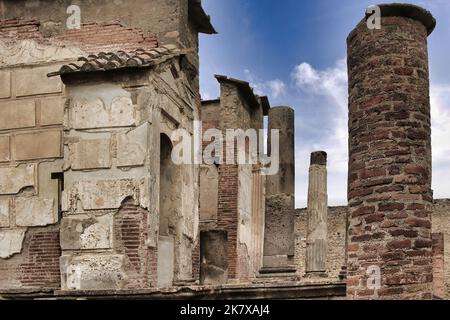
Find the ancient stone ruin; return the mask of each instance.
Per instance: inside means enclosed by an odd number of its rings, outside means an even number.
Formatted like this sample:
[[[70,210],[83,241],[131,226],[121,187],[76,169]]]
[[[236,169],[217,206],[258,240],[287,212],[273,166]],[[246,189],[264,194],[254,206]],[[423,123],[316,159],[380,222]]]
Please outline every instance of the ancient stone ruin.
[[[202,102],[199,87],[198,35],[217,33],[199,0],[123,0],[111,7],[110,0],[80,1],[84,17],[78,29],[66,25],[69,0],[55,1],[46,6],[25,6],[25,0],[3,1],[0,31],[0,298],[105,298],[110,297],[163,299],[169,298],[384,299],[448,299],[450,279],[450,200],[433,200],[431,185],[430,111],[427,40],[436,23],[430,12],[416,6],[397,4],[380,6],[383,22],[382,30],[368,30],[365,17],[348,36],[349,96],[349,152],[348,207],[328,208],[326,152],[312,150],[309,174],[308,208],[295,210],[294,108],[270,105],[268,97],[256,95],[248,82],[217,74],[220,98]],[[208,154],[215,133],[230,130],[263,130],[265,121],[280,133],[278,142],[268,133],[268,154],[274,154],[279,143],[279,171],[275,174],[263,175],[269,164],[260,159],[244,165],[235,159],[253,156],[249,134],[243,139],[245,150],[234,144],[222,153],[215,149],[211,162],[174,163],[173,156],[180,142],[172,133],[182,131],[195,149],[198,136],[208,136],[210,141],[200,141],[198,149]],[[181,156],[192,161],[199,155],[195,154]]]

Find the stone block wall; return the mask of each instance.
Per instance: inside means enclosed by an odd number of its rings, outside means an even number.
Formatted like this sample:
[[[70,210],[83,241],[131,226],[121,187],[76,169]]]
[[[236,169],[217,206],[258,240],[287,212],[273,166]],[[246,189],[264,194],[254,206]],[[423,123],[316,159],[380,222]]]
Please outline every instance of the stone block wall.
[[[346,216],[348,209],[347,207],[328,207],[328,214],[327,227],[328,233],[328,246],[326,264],[326,275],[330,278],[337,279],[341,270],[341,269],[345,262],[345,230]],[[297,274],[302,277],[304,276],[306,271],[305,267],[307,231],[307,209],[296,209],[295,234],[295,265],[297,269]]]
[[[156,37],[139,29],[128,28],[120,23],[89,23],[77,30],[66,30],[65,25],[67,5],[61,1],[53,2],[54,10],[50,16],[48,5],[32,8],[24,5],[24,1],[2,2],[2,17],[0,23],[0,247],[1,289],[52,288],[60,288],[59,259],[61,252],[59,240],[59,225],[58,208],[60,204],[60,182],[52,179],[52,173],[61,173],[63,166],[63,123],[65,99],[65,87],[60,78],[48,78],[47,74],[60,68],[61,64],[69,62],[89,52],[97,52],[101,50],[151,48],[157,46]],[[60,21],[53,25],[49,20]]]
[[[432,222],[432,232],[437,234],[441,234],[443,238],[444,254],[443,253],[444,265],[445,289],[447,295],[450,290],[450,199],[438,199],[440,200],[435,200],[433,209]]]
[[[0,289],[59,288],[59,257],[60,253],[58,223],[59,225],[59,181],[53,179],[52,174],[61,172],[63,155],[62,132],[64,101],[64,87],[60,79],[49,79],[46,73],[59,67],[59,64],[49,63],[36,67],[37,62],[44,62],[37,56],[22,65],[10,65],[7,60],[14,51],[3,51],[3,40],[0,50],[0,213]],[[0,25],[0,37],[5,36],[5,30]]]
[[[34,67],[4,68],[0,69],[1,86],[4,93],[0,98],[0,159],[2,163],[58,158],[62,157],[62,141],[61,128],[63,120],[64,101],[63,94],[63,85],[59,79],[47,79],[47,73],[58,65],[50,65],[43,67]],[[6,188],[7,184],[2,186]]]
[[[433,294],[435,298],[445,299],[448,295],[448,293],[445,278],[445,269],[444,254],[445,256],[444,247],[444,235],[441,233],[432,233],[433,249],[433,255],[432,259],[433,267]]]

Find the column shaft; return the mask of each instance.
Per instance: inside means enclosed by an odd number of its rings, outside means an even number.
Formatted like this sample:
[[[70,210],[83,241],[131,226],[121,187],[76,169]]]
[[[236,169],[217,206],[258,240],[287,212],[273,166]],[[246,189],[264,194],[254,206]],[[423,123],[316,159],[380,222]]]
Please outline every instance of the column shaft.
[[[381,29],[369,29],[365,18],[348,37],[349,105],[349,161],[348,194],[350,213],[348,256],[347,296],[352,299],[430,299],[432,295],[432,263],[431,218],[433,199],[431,187],[431,136],[427,37],[433,30],[436,21],[429,12],[417,6],[402,4],[379,5],[381,12]]]
[[[326,152],[316,152],[311,155],[311,165],[309,171],[308,207],[307,212],[307,236],[306,259],[306,273],[311,275],[316,274],[324,275],[326,271],[327,249],[327,225],[328,207],[327,184]]]

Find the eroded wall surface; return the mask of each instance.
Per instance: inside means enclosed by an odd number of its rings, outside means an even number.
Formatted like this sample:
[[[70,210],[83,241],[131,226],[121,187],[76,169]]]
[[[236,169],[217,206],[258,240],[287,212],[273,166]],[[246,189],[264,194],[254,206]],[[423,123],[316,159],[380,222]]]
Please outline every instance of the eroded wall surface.
[[[59,183],[52,174],[61,172],[63,163],[62,130],[64,103],[64,86],[60,80],[47,78],[47,73],[60,67],[60,61],[69,59],[81,51],[71,48],[57,48],[39,44],[33,40],[23,40],[15,35],[20,34],[23,38],[34,32],[32,25],[28,25],[29,33],[25,32],[25,28],[0,21],[0,28],[0,256],[0,289],[59,288],[59,258],[60,254],[59,239]]]
[[[223,149],[223,163],[219,165],[214,164],[202,166],[201,177],[200,226],[201,230],[221,230],[227,232],[228,280],[246,282],[255,277],[262,264],[262,251],[264,215],[264,178],[260,177],[261,173],[259,164],[236,164],[238,149],[234,145],[234,164],[226,164],[226,149],[224,144]],[[225,140],[226,129],[262,129],[263,123],[263,111],[261,106],[251,106],[234,81],[219,81],[221,85],[221,94],[220,99],[202,105],[202,128],[204,134],[210,129],[218,129]],[[198,243],[194,253],[194,270],[199,273],[199,247]],[[207,154],[207,147],[212,141],[203,141],[203,149]]]
[[[127,74],[118,76],[107,82],[106,76],[99,79],[87,77],[87,81],[67,83],[68,102],[65,114],[64,137],[65,149],[63,207],[63,217],[61,229],[61,246],[64,252],[61,258],[62,290],[83,290],[100,289],[111,290],[148,288],[154,286],[171,286],[176,281],[192,279],[191,262],[192,244],[197,232],[195,226],[198,216],[198,168],[192,165],[179,166],[173,174],[161,169],[164,163],[160,161],[162,134],[170,140],[174,129],[183,128],[192,135],[192,121],[197,115],[194,96],[186,90],[189,86],[178,59],[160,65],[154,70],[139,72],[132,78]]]
[[[196,118],[200,102],[198,86],[198,29],[189,12],[188,1],[178,0],[134,1],[77,1],[80,10],[81,28],[69,28],[68,23],[75,13],[66,11],[74,2],[69,0],[43,1],[1,1],[0,19],[0,289],[57,288],[61,286],[60,268],[63,272],[62,288],[108,288],[145,287],[157,283],[157,265],[159,194],[159,135],[162,131],[169,135],[176,128],[188,128],[192,135],[192,120]],[[67,100],[66,88],[59,77],[48,78],[46,74],[89,54],[121,50],[152,49],[162,44],[173,44],[194,49],[177,62],[176,70],[159,70],[153,77],[148,76],[145,81],[148,90],[142,90],[142,83],[133,88],[133,75],[114,83],[105,78],[95,86],[75,85],[67,92],[74,100]],[[181,169],[182,206],[177,217],[183,227],[177,230],[174,279],[191,279],[191,243],[198,234],[198,169],[187,165]],[[64,211],[60,237],[61,205]],[[60,266],[61,246],[64,253]],[[63,184],[61,174],[67,173]],[[102,269],[110,274],[104,278]]]
[[[61,258],[62,290],[122,289],[127,286],[127,263],[131,266],[130,255],[114,252],[114,232],[122,232],[123,223],[116,224],[120,231],[114,229],[114,217],[127,199],[133,199],[132,204],[143,209],[149,210],[149,194],[148,155],[149,127],[148,122],[142,120],[138,104],[133,102],[131,95],[121,84],[111,83],[89,83],[77,85],[69,85],[67,89],[68,105],[66,109],[65,138],[64,188],[62,206],[64,216],[61,227],[61,246],[64,252]],[[129,237],[137,237],[141,236],[130,232]],[[145,220],[153,218],[145,216]]]

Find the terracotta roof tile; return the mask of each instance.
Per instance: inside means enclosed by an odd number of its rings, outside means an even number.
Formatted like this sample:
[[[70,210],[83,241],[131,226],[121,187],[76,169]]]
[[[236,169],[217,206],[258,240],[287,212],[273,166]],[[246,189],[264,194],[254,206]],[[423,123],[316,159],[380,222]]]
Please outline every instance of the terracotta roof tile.
[[[86,57],[80,57],[77,62],[68,64],[61,67],[59,71],[47,74],[49,77],[82,72],[93,72],[113,70],[127,68],[131,68],[148,67],[165,61],[173,57],[183,54],[182,50],[173,45],[168,45],[151,49],[150,50],[140,49],[130,52],[121,51],[104,53],[106,52],[101,52],[95,55],[90,55]]]

